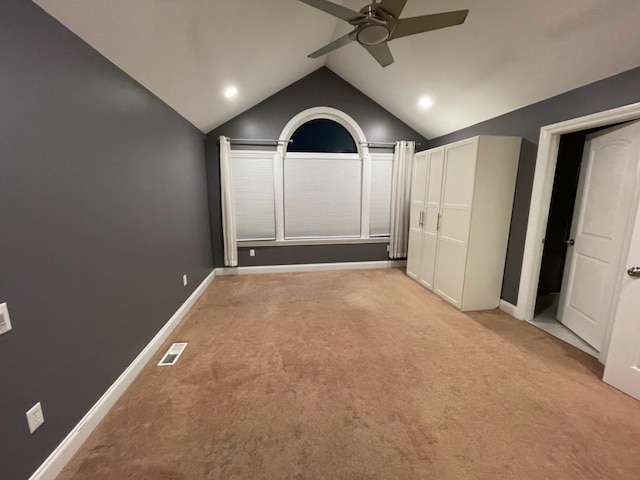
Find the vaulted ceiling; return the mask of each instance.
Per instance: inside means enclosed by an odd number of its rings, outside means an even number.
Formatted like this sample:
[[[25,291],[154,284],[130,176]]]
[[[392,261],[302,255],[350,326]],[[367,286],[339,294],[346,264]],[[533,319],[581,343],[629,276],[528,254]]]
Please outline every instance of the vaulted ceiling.
[[[636,0],[481,0],[409,0],[401,17],[407,17],[470,8],[469,16],[463,25],[395,40],[389,43],[396,62],[383,69],[355,42],[317,60],[308,59],[306,55],[350,30],[346,23],[295,0],[33,0],[205,133],[316,69],[324,64],[426,137],[434,138],[640,65],[640,2]],[[434,106],[426,111],[417,107],[418,99],[425,95],[433,98]],[[358,11],[368,0],[336,1]],[[238,88],[238,94],[230,100],[222,94],[230,85]]]

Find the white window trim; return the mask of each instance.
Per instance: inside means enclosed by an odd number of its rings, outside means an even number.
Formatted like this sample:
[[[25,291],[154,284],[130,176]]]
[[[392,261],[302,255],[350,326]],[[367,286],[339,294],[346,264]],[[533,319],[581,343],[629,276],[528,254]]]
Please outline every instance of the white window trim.
[[[273,151],[257,150],[235,150],[233,148],[230,152],[230,160],[239,159],[255,159],[259,160],[266,159],[273,156]],[[245,239],[241,240],[237,240],[238,245],[243,242],[273,242],[273,239]],[[274,186],[277,181],[276,178],[276,173],[274,169]],[[274,197],[278,195],[278,191],[276,189],[274,192]],[[274,217],[274,223],[276,220],[274,215]]]
[[[325,158],[329,159],[350,160],[362,160],[358,154],[348,153],[340,153],[308,152],[288,152],[285,158],[290,159],[312,159]]]
[[[376,153],[370,153],[368,156],[368,172],[363,171],[363,182],[367,181],[366,196],[364,185],[363,186],[363,203],[366,203],[366,230],[363,231],[366,236],[362,236],[362,238],[377,239],[386,239],[387,242],[391,234],[381,235],[371,235],[370,230],[370,220],[371,214],[370,210],[371,202],[371,189],[373,170],[372,162],[377,161],[388,161],[393,163],[394,155],[393,151],[389,152],[383,153],[378,152]],[[365,179],[365,172],[368,178]],[[363,207],[363,215],[365,213]]]

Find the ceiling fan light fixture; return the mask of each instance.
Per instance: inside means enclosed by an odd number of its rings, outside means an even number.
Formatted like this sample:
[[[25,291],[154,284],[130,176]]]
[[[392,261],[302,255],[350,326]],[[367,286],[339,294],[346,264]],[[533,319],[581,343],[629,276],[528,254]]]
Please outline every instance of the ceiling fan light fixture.
[[[357,35],[357,39],[359,43],[370,46],[375,45],[382,43],[388,39],[390,35],[389,29],[384,25],[366,25],[358,31]]]

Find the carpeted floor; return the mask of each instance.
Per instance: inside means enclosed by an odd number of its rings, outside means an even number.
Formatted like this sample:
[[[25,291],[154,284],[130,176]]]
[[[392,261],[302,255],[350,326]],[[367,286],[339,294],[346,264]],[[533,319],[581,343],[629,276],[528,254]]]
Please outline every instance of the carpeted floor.
[[[217,278],[152,363],[142,373],[62,473],[58,479],[125,480],[272,479],[430,479],[438,480],[495,479],[640,479],[640,403],[601,382],[602,368],[595,359],[531,326],[497,311],[464,315],[450,307],[396,270],[365,270]],[[155,367],[160,355],[176,340],[190,343],[175,367]]]

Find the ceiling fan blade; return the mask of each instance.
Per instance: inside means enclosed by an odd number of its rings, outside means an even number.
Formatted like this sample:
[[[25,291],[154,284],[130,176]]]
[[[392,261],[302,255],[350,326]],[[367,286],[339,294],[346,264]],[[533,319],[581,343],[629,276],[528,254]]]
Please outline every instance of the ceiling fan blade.
[[[427,15],[402,19],[399,20],[391,36],[392,39],[439,29],[461,24],[464,22],[470,10],[461,10],[437,14]]]
[[[349,22],[365,17],[363,14],[345,7],[326,0],[298,0],[308,5],[316,8],[336,17]]]
[[[339,48],[353,41],[352,32],[349,33],[337,39],[318,50],[308,55],[309,58],[317,58],[324,55],[329,53],[334,50]]]
[[[376,45],[362,45],[376,60],[383,68],[395,62],[387,42],[384,42]]]
[[[378,7],[384,10],[398,20],[408,0],[382,0]]]

